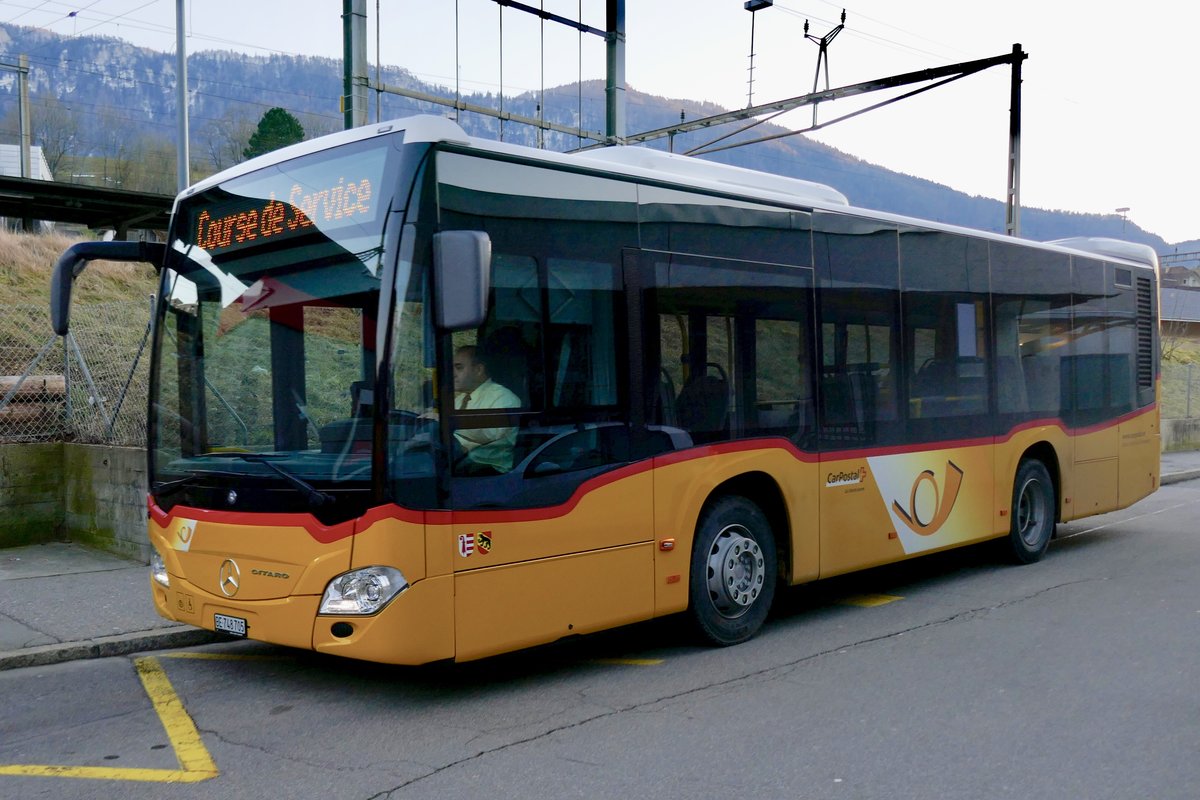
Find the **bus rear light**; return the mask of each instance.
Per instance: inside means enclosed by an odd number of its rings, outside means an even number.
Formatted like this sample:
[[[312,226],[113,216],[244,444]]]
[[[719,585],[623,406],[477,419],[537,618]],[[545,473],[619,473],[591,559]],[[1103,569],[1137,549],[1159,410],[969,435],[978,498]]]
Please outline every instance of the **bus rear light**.
[[[345,573],[333,579],[324,592],[318,613],[333,615],[370,615],[378,612],[395,597],[407,589],[409,585],[401,572],[393,567],[373,566]]]

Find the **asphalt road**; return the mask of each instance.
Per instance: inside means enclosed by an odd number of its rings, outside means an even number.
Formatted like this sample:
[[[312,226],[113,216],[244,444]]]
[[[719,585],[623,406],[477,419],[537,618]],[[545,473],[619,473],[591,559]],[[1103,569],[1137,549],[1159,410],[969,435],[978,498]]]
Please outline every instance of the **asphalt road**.
[[[479,663],[400,669],[336,660],[246,642],[0,673],[0,798],[452,798],[625,797],[668,798],[1200,798],[1200,480],[1169,486],[1129,510],[1061,527],[1045,561],[1026,567],[1005,566],[990,547],[970,548],[785,592],[761,636],[729,650],[696,647],[668,620]]]

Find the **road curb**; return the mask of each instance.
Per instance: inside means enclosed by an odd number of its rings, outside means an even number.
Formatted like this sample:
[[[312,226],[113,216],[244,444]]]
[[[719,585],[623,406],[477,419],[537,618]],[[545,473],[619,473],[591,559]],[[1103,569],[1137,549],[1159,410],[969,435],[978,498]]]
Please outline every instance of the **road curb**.
[[[218,641],[226,638],[212,632],[187,626],[176,627],[96,638],[82,641],[38,646],[10,652],[0,653],[0,671],[61,663],[70,661],[120,656],[143,651],[193,646]]]
[[[1200,469],[1193,469],[1162,475],[1160,478],[1160,485],[1166,485],[1200,478]]]

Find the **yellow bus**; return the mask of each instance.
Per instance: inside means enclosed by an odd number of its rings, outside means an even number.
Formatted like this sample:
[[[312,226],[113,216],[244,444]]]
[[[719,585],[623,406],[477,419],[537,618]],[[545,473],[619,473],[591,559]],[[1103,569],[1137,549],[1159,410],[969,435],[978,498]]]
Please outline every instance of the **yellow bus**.
[[[1127,506],[1157,489],[1159,474],[1157,264],[1149,247],[1098,238],[1042,244],[854,208],[830,187],[639,148],[612,148],[569,156],[473,138],[445,118],[416,117],[327,136],[239,165],[179,194],[166,245],[89,244],[64,253],[54,277],[54,326],[66,332],[71,280],[89,258],[150,259],[163,277],[154,324],[148,435],[150,590],[163,617],[264,642],[389,663],[467,660],[678,613],[709,643],[737,644],[759,631],[778,589],[993,538],[1019,563],[1041,559],[1058,523]]]

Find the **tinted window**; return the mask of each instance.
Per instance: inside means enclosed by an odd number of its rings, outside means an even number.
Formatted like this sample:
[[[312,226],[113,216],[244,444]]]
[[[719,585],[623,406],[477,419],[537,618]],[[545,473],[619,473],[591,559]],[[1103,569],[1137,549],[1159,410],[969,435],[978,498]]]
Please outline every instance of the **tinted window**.
[[[663,253],[650,254],[654,272],[651,327],[657,325],[655,368],[659,379],[653,394],[652,423],[671,430],[675,447],[764,435],[784,436],[803,446],[811,446],[812,410],[811,367],[811,270],[791,267]]]
[[[443,400],[453,434],[451,504],[456,507],[527,507],[563,503],[587,478],[633,460],[627,405],[627,353],[621,259],[623,248],[636,245],[634,185],[570,173],[444,153],[438,157],[440,229],[482,230],[490,235],[493,253],[492,283],[487,320],[479,328],[441,337],[438,362],[446,367],[437,378]],[[500,399],[482,408],[455,388],[450,367],[469,358],[483,360],[486,377],[511,395],[485,388]]]
[[[836,214],[815,214],[813,244],[819,287],[821,369],[818,378],[819,430],[822,449],[836,449],[902,441],[904,432],[899,411],[899,391],[897,377],[900,373],[898,244],[896,227],[884,223]]]
[[[990,245],[993,298],[993,324],[995,333],[997,401],[1004,431],[1025,419],[1060,417],[1064,410],[1062,357],[1068,353],[1064,348],[1069,341],[1072,322],[1069,256],[992,241]]]
[[[977,436],[988,429],[983,419],[989,410],[990,353],[987,323],[988,297],[988,255],[986,242],[945,233],[907,228],[900,235],[900,252],[903,295],[905,383],[910,437],[922,441]]]

